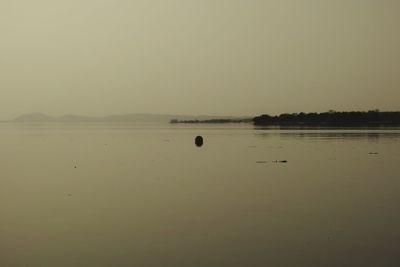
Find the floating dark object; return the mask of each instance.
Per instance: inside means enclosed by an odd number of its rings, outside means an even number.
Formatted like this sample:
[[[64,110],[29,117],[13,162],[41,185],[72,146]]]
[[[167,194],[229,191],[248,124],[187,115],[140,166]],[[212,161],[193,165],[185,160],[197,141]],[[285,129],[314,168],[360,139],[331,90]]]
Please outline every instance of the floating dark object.
[[[380,153],[376,152],[371,152],[368,154],[373,155],[378,155]]]
[[[275,163],[286,163],[289,161],[285,160],[278,160],[280,161],[276,160],[272,162]]]
[[[197,147],[199,147],[203,146],[204,140],[203,142],[203,137],[201,136],[197,136],[195,139],[195,143]]]
[[[77,167],[78,166],[74,166],[75,170]]]
[[[267,161],[256,161],[256,163],[260,164],[267,163]]]

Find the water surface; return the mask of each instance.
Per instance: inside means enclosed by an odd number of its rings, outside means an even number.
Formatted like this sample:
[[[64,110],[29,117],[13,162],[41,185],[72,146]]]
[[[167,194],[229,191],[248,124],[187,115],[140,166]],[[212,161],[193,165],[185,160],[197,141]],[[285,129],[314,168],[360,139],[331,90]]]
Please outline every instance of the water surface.
[[[398,244],[400,239],[400,216],[398,211],[400,200],[400,129],[299,129],[255,128],[249,125],[184,125],[152,124],[21,124],[1,123],[0,128],[0,266],[83,266],[161,266],[231,266],[399,266]],[[205,142],[202,148],[194,146],[194,137],[202,134]]]

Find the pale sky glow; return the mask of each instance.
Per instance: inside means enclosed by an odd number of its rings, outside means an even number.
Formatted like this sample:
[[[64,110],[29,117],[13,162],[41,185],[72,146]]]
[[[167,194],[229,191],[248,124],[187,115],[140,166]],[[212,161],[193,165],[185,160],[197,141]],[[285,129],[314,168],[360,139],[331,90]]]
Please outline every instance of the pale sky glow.
[[[365,110],[378,108],[384,110],[400,110],[400,15],[400,0],[337,0],[333,1],[309,0],[132,0],[79,0],[66,1],[44,0],[1,0],[0,8],[0,119],[12,118],[23,113],[38,111],[53,115],[67,114],[100,115],[140,112],[180,114],[251,115],[286,112],[340,110]]]

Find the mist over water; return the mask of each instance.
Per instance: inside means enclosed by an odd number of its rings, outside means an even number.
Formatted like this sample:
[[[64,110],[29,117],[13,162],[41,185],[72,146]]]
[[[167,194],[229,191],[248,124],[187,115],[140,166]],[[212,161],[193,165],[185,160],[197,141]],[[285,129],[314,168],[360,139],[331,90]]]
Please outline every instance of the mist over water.
[[[398,165],[400,158],[400,128],[382,129],[293,129],[254,128],[250,125],[175,125],[151,123],[135,124],[104,123],[82,124],[24,124],[2,123],[0,129],[0,266],[223,266],[399,266],[398,241],[400,235],[398,205],[400,198],[400,172]],[[197,134],[204,137],[204,145],[200,148],[193,143]]]

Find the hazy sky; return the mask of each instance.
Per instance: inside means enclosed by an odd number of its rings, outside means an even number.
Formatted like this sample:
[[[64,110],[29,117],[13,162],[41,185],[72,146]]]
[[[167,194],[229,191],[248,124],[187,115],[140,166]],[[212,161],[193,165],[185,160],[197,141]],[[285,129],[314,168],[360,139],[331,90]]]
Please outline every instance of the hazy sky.
[[[285,112],[365,109],[400,110],[400,0],[175,0],[0,0],[0,119],[12,118],[22,113],[39,111],[53,115],[69,113],[88,115],[99,115],[138,112],[194,114],[247,115]]]

